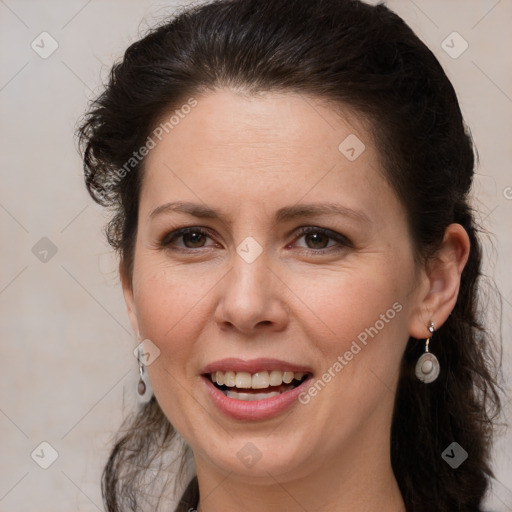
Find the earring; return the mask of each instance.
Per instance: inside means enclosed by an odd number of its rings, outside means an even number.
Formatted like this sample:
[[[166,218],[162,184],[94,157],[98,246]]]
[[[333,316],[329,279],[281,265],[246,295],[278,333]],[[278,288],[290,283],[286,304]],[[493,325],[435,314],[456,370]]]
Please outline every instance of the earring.
[[[138,398],[140,403],[147,403],[151,398],[153,393],[151,386],[145,367],[143,363],[144,355],[143,345],[141,342],[138,347],[139,376],[139,380],[136,389]]]
[[[435,329],[432,320],[428,328],[430,335],[425,342],[425,351],[418,360],[415,369],[416,378],[425,383],[430,383],[436,380],[439,374],[440,368],[439,362],[436,356],[429,352],[429,343]]]

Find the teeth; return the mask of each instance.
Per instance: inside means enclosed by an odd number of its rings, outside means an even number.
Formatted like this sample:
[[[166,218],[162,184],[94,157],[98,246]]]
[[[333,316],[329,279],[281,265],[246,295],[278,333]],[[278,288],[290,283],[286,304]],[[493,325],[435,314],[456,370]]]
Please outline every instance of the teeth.
[[[280,395],[280,391],[276,391],[265,393],[261,393],[255,394],[239,392],[229,390],[224,392],[227,397],[239,400],[252,401],[262,400],[265,399]]]
[[[224,374],[224,384],[229,387],[235,387],[236,380],[236,376],[235,372],[231,371],[229,371]]]
[[[251,388],[252,384],[252,381],[251,374],[247,372],[237,372],[235,376],[235,386],[238,388],[243,388],[247,389]]]
[[[271,371],[270,376],[270,380],[269,384],[272,386],[278,386],[282,384],[283,380],[283,372],[277,371]]]
[[[284,372],[283,375],[283,382],[288,383],[286,384],[291,383],[294,378],[294,373],[292,372]]]
[[[269,385],[269,373],[266,371],[262,371],[264,372],[260,372],[253,374],[252,379],[252,386],[250,386],[254,389],[264,389],[268,387]]]
[[[229,387],[235,387],[239,389],[265,389],[271,386],[279,386],[283,384],[290,384],[294,379],[299,381],[306,375],[304,372],[276,371],[264,371],[251,374],[247,372],[237,372],[229,371],[225,372],[217,371],[210,374],[211,380],[219,385],[225,385]],[[262,394],[257,395],[262,397]],[[252,393],[250,396],[253,397]]]

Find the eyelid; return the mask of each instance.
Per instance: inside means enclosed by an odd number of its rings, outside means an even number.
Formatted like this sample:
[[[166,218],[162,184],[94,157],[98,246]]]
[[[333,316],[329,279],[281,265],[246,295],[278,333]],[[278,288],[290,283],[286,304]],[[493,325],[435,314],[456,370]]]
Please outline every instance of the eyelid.
[[[342,234],[327,228],[323,228],[318,226],[305,226],[300,228],[296,235],[295,240],[305,235],[313,233],[320,233],[335,241],[339,244],[353,248],[354,246],[350,239],[346,236]],[[312,251],[319,252],[323,250],[314,250]],[[305,249],[308,250],[308,248]]]
[[[196,233],[201,234],[208,237],[212,239],[214,238],[213,232],[209,228],[197,226],[187,226],[181,228],[175,229],[168,232],[164,235],[160,243],[163,248],[167,247],[174,241],[189,233]],[[196,251],[198,249],[182,248],[178,248],[184,250]]]
[[[326,254],[334,250],[339,250],[342,248],[353,248],[354,246],[350,239],[342,234],[332,230],[318,226],[303,226],[293,230],[294,238],[291,244],[286,245],[288,247],[305,235],[313,233],[320,233],[337,242],[338,246],[329,247],[321,249],[312,249],[305,247],[299,248],[304,252],[316,255]],[[189,233],[197,233],[208,237],[214,240],[215,236],[212,230],[206,227],[196,226],[188,226],[176,229],[167,233],[162,239],[159,245],[164,248],[169,248],[172,242]],[[192,248],[180,247],[172,249],[184,252],[198,252],[198,250],[213,247],[211,246],[204,246],[206,247]]]

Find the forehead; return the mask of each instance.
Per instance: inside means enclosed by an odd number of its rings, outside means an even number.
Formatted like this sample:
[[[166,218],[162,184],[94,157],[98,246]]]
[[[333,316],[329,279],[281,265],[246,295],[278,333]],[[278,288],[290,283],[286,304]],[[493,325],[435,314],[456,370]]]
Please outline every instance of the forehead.
[[[341,142],[351,135],[372,146],[369,132],[365,129],[362,118],[348,108],[336,107],[342,115],[336,113],[334,104],[315,97],[289,92],[271,92],[249,95],[223,89],[195,98],[196,106],[180,117],[167,113],[162,116],[159,130],[163,137],[169,139],[166,135],[171,135],[175,144],[184,144],[177,149],[193,148],[200,153],[217,149],[222,152],[225,160],[231,156],[241,160],[247,151],[253,156],[255,147],[265,151],[262,155],[279,151],[283,157],[308,156],[307,160],[322,158],[323,153],[314,148],[330,148],[338,156],[338,147]],[[237,155],[229,151],[222,150],[236,147]],[[164,124],[172,117],[175,125]],[[196,132],[197,138],[190,138],[190,131]]]
[[[148,156],[145,165],[141,208],[157,207],[161,203],[177,199],[208,203],[236,203],[240,206],[250,204],[263,209],[270,205],[294,204],[302,200],[315,201],[341,199],[348,208],[362,205],[375,211],[377,215],[387,194],[395,195],[387,187],[374,143],[362,119],[350,110],[335,111],[333,106],[317,98],[293,93],[271,93],[249,96],[222,89],[196,98],[197,104],[180,117],[179,122],[166,129]],[[170,117],[172,113],[161,118],[163,123]]]

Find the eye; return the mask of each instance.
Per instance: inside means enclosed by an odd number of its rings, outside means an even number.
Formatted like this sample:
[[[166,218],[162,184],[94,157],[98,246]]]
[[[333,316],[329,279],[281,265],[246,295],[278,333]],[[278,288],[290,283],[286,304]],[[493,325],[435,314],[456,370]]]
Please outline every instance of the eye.
[[[161,243],[162,246],[186,250],[189,249],[193,250],[205,247],[212,247],[205,244],[207,238],[211,238],[208,231],[203,228],[197,227],[187,227],[172,232],[165,236]],[[181,238],[184,245],[176,246],[175,241]]]
[[[329,252],[342,250],[348,247],[353,247],[352,242],[345,236],[330,230],[323,228],[309,226],[301,228],[298,234],[300,238],[296,239],[304,238],[306,245],[305,253],[316,255],[321,255]],[[328,246],[329,240],[334,243]]]
[[[296,240],[304,238],[306,244],[302,252],[316,256],[323,255],[334,251],[338,251],[354,246],[348,238],[341,234],[324,228],[308,226],[300,229]],[[168,233],[161,241],[161,246],[169,249],[188,252],[198,252],[194,250],[205,248],[219,246],[215,243],[206,246],[207,239],[212,239],[210,231],[200,227],[186,227]],[[176,243],[181,239],[181,244]]]

